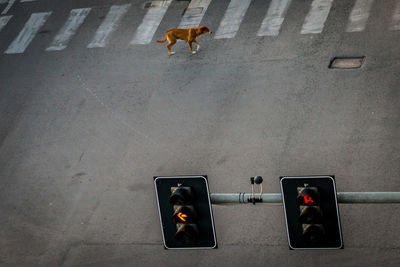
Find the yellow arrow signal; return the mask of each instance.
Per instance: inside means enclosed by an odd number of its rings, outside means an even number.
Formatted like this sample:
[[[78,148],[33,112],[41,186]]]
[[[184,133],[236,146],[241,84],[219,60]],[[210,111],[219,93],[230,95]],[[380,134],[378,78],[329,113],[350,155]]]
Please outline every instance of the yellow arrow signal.
[[[180,219],[184,222],[187,220],[184,218],[187,218],[187,215],[181,212],[180,211],[177,215],[179,219]]]

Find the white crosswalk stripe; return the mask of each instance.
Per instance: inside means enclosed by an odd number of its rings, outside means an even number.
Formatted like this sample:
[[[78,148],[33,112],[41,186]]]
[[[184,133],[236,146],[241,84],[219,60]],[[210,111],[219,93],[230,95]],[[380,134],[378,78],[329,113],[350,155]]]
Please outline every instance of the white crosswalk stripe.
[[[12,15],[7,15],[9,16],[0,16],[0,31],[4,28],[12,17]]]
[[[372,6],[374,0],[357,0],[350,14],[349,21],[349,22],[346,29],[347,32],[360,32],[364,30],[370,13],[370,10]]]
[[[1,15],[7,14],[7,13],[13,5],[14,4],[16,0],[8,0],[8,3],[6,7],[2,12]]]
[[[137,44],[149,44],[151,41],[168,8],[172,1],[172,0],[166,1],[157,1],[153,2],[153,6],[148,8],[148,10],[146,14],[138,28],[130,44],[134,45]]]
[[[10,45],[5,52],[7,54],[23,53],[35,36],[38,31],[43,25],[52,12],[44,12],[40,13],[33,13],[30,17],[17,37]]]
[[[231,1],[219,26],[214,38],[216,39],[231,38],[235,37],[236,34],[239,29],[241,23],[250,4],[252,0],[231,0]]]
[[[208,7],[212,0],[192,0],[189,5],[185,12],[179,25],[178,28],[185,28],[198,27],[200,24],[202,19],[205,14]]]
[[[312,3],[310,12],[308,14],[305,19],[304,23],[301,30],[301,34],[314,34],[321,33],[324,27],[325,22],[329,14],[332,4],[333,0],[314,0]]]
[[[291,0],[272,0],[269,7],[266,15],[257,34],[257,36],[275,36],[279,35],[279,32],[282,24],[286,15],[288,9],[291,2]]]
[[[89,48],[105,47],[107,41],[111,33],[116,30],[117,27],[124,14],[127,12],[131,5],[132,4],[127,4],[123,5],[115,5],[111,6],[111,7],[103,22],[99,27],[93,39],[89,45],[86,47]]]
[[[70,15],[67,20],[63,27],[60,30],[49,47],[45,50],[50,51],[57,51],[62,50],[66,48],[69,40],[74,35],[89,13],[91,9],[92,8],[83,8],[79,9],[74,9],[70,11]]]
[[[400,1],[397,1],[396,4],[392,17],[392,20],[391,25],[389,29],[393,31],[395,31],[400,30]]]

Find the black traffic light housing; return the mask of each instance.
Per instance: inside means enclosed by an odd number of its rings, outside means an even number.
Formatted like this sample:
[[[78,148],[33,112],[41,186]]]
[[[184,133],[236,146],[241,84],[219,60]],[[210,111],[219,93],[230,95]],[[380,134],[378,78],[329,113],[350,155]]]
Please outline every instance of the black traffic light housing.
[[[188,186],[179,186],[175,187],[171,187],[171,194],[169,199],[170,203],[175,204],[187,204],[192,203],[194,197],[193,194],[192,188]]]
[[[206,176],[156,176],[154,180],[159,212],[164,244],[165,249],[211,249],[217,247],[210,197],[207,178]]]
[[[280,177],[283,203],[287,228],[289,247],[291,249],[339,249],[343,248],[343,244],[335,184],[334,176],[287,176],[285,177]]]

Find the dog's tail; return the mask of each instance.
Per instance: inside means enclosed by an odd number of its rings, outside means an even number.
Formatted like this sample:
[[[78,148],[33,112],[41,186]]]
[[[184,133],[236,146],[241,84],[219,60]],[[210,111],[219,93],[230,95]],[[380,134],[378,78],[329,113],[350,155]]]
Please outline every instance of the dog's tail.
[[[159,43],[163,43],[167,40],[167,36],[166,34],[163,40],[155,40]]]

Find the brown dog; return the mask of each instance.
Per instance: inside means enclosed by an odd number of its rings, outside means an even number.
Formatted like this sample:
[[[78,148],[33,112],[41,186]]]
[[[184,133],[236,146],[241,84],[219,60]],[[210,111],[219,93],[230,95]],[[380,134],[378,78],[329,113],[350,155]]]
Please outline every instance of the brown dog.
[[[158,43],[164,43],[167,39],[168,41],[168,46],[167,44],[168,54],[172,55],[176,53],[171,51],[171,47],[175,44],[177,39],[180,39],[185,41],[188,43],[189,47],[191,53],[194,54],[199,50],[200,46],[200,44],[196,41],[196,37],[206,33],[211,34],[211,31],[205,26],[202,26],[198,27],[183,29],[172,28],[167,31],[163,40],[157,40]],[[192,47],[192,43],[196,43],[197,47],[196,51],[193,51]]]

